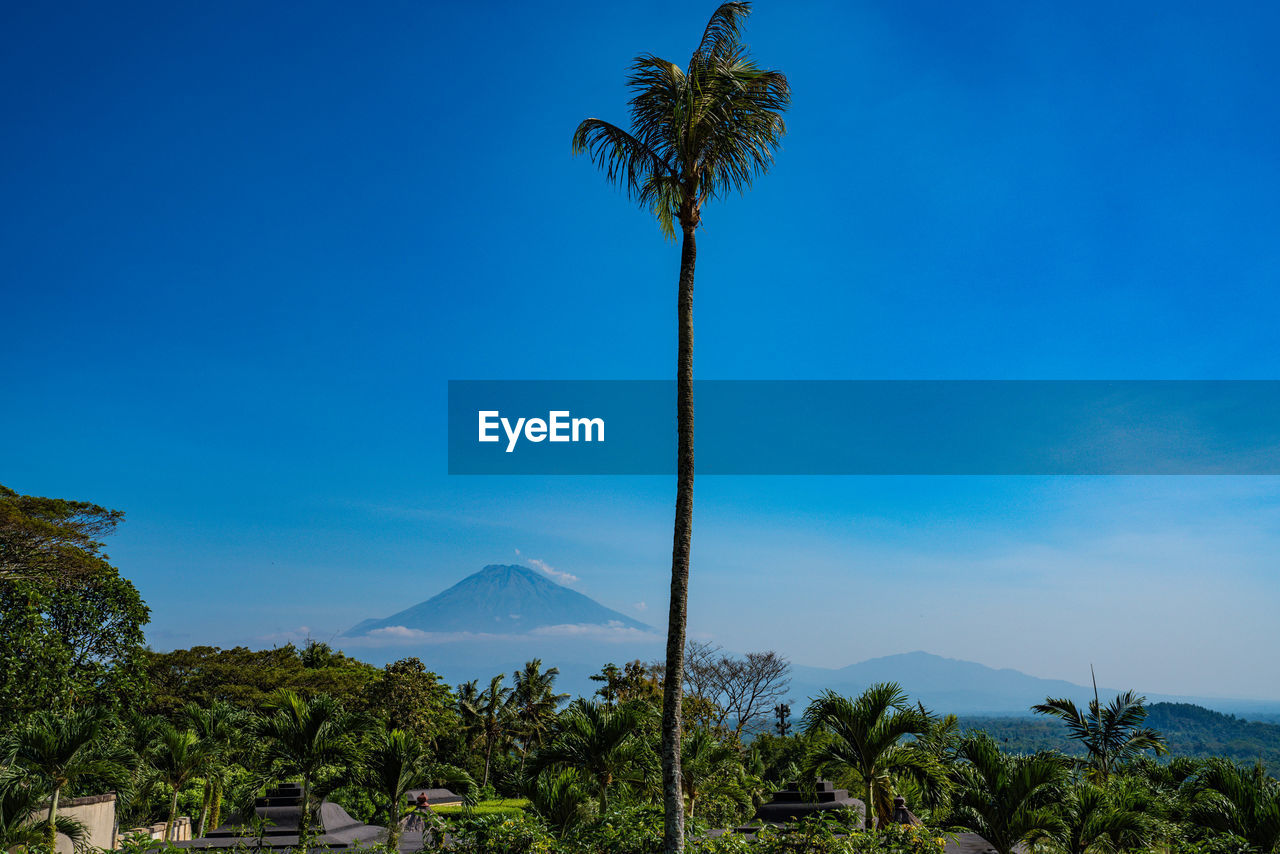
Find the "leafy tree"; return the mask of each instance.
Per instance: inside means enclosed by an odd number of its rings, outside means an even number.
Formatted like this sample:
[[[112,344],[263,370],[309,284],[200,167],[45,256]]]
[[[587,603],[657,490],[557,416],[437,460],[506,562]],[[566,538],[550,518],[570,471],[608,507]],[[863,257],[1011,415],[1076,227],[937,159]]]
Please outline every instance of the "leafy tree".
[[[155,780],[168,788],[171,793],[163,839],[169,842],[178,810],[178,796],[182,788],[207,769],[213,757],[214,749],[190,729],[180,728],[166,722],[160,728],[156,744],[150,755],[150,770]]]
[[[36,710],[69,710],[78,705],[115,706],[123,696],[140,690],[142,629],[150,614],[136,589],[109,564],[99,538],[109,534],[123,517],[121,513],[84,502],[24,496],[0,485],[0,727],[12,726]]]
[[[857,698],[845,698],[829,690],[813,701],[803,716],[806,733],[812,735],[823,734],[814,743],[808,762],[813,770],[836,769],[853,773],[860,783],[866,806],[865,825],[873,828],[873,815],[885,820],[892,811],[892,777],[898,775],[910,777],[923,787],[944,786],[942,770],[930,754],[913,744],[900,744],[905,737],[926,735],[934,721],[923,709],[909,705],[906,694],[897,683],[876,683]]]
[[[314,806],[352,771],[359,756],[359,738],[362,729],[361,722],[329,696],[321,694],[307,700],[291,691],[280,691],[266,709],[266,713],[256,721],[256,731],[267,766],[278,778],[292,776],[300,778],[302,788],[299,848],[305,853],[310,840]]]
[[[1079,742],[1087,750],[1090,773],[1096,780],[1105,781],[1118,763],[1136,758],[1149,749],[1157,754],[1168,753],[1163,736],[1153,730],[1142,726],[1146,718],[1145,699],[1130,691],[1120,694],[1104,708],[1097,697],[1095,681],[1095,698],[1090,701],[1087,713],[1079,709],[1072,700],[1064,698],[1048,698],[1045,703],[1034,706],[1032,711],[1058,718],[1065,723],[1071,738]]]
[[[88,502],[20,495],[13,490],[0,485],[0,582],[26,581],[49,587],[62,586],[91,586],[98,578],[105,560],[100,539],[111,533],[123,518],[122,511],[110,510]]]
[[[79,709],[66,714],[58,714],[47,711],[36,713],[14,738],[14,762],[32,774],[48,790],[49,798],[45,828],[47,844],[52,847],[57,842],[59,798],[64,789],[82,779],[89,778],[121,779],[125,773],[117,755],[101,750],[103,715],[96,709]]]
[[[351,711],[364,710],[372,688],[384,671],[334,651],[324,657],[289,644],[272,649],[253,650],[243,647],[224,649],[214,646],[199,646],[165,653],[145,652],[145,665],[150,688],[146,700],[146,711],[173,717],[188,701],[204,707],[222,699],[243,709],[257,709],[269,704],[279,690],[288,690],[304,698],[326,694]]]
[[[464,724],[483,747],[484,755],[484,766],[482,786],[488,786],[491,766],[494,751],[507,736],[509,728],[514,718],[515,712],[512,689],[504,685],[505,674],[497,674],[483,692],[475,694],[475,683],[469,683],[469,690],[460,691],[459,708]]]
[[[51,794],[13,771],[0,771],[0,851],[41,850],[48,844],[48,823],[39,819]],[[86,832],[82,823],[66,815],[58,815],[54,821],[55,832],[66,836],[78,850],[84,847],[86,840]]]
[[[1266,854],[1280,850],[1280,783],[1268,775],[1260,763],[1246,769],[1220,758],[1208,760],[1193,782],[1194,796],[1188,815],[1195,824],[1217,832],[1234,834],[1248,841],[1251,846]]]
[[[551,768],[575,769],[594,783],[601,816],[608,810],[610,788],[619,778],[635,779],[635,773],[642,765],[646,746],[637,733],[635,712],[628,707],[612,708],[605,705],[578,700],[561,716],[557,735],[534,755],[531,767],[535,774]]]
[[[420,740],[432,745],[457,724],[457,714],[453,707],[454,699],[448,687],[416,657],[410,657],[386,665],[370,690],[373,711],[382,718],[389,728],[398,728],[412,733]]]
[[[771,165],[785,128],[781,115],[791,100],[787,80],[780,72],[761,69],[751,60],[739,37],[750,6],[745,2],[723,3],[712,16],[686,68],[648,54],[635,58],[629,76],[631,132],[593,117],[581,122],[573,136],[573,152],[586,152],[614,183],[655,214],[663,234],[674,239],[677,223],[683,235],[678,289],[677,422],[677,483],[663,712],[664,846],[669,853],[683,850],[684,842],[680,765],[682,693],[694,474],[693,345],[693,294],[697,232],[706,202],[744,189]]]
[[[1054,806],[1060,796],[1067,774],[1062,758],[1055,755],[1010,756],[1002,753],[998,745],[983,732],[964,738],[957,754],[963,763],[955,769],[958,785],[952,796],[954,818],[958,825],[979,833],[1000,854],[1011,854],[1020,843],[1034,838],[1062,834],[1062,820]]]

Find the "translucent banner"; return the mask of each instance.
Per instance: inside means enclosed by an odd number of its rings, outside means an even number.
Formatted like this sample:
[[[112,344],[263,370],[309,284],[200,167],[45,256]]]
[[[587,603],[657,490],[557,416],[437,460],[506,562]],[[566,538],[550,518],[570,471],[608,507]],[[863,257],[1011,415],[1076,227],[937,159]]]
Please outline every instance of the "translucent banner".
[[[1280,381],[706,381],[695,382],[696,468],[699,475],[1013,475],[1280,474]],[[450,381],[448,411],[448,457],[450,474],[675,474],[676,417],[675,381]]]

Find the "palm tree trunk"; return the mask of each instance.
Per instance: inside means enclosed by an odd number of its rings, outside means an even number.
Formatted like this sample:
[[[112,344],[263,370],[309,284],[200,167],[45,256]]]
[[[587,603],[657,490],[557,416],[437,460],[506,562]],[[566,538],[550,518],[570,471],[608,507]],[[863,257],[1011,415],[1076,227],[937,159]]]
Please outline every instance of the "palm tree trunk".
[[[487,786],[490,772],[490,768],[493,745],[493,739],[486,739],[486,745],[485,760],[482,787]]]
[[[197,831],[197,837],[202,838],[205,834],[207,822],[211,806],[212,798],[212,780],[207,778],[204,786],[200,816]]]
[[[209,820],[212,827],[217,829],[220,819],[220,812],[223,796],[223,785],[221,779],[215,780]]]
[[[668,854],[680,854],[684,848],[684,811],[680,756],[682,733],[682,691],[691,537],[694,469],[693,335],[693,293],[696,256],[695,226],[684,222],[678,297],[677,429],[678,435],[677,490],[674,526],[669,615],[664,683],[662,731],[662,762],[664,794],[664,851]]]
[[[388,823],[387,850],[388,854],[395,854],[398,850],[399,839],[401,834],[399,804],[398,800],[394,799],[388,810]],[[401,794],[401,799],[405,796]]]
[[[866,781],[866,792],[865,815],[864,825],[866,829],[871,829],[874,827],[873,816],[874,805],[873,801],[874,789],[874,775],[868,773],[865,775]]]
[[[48,814],[47,841],[51,851],[56,847],[56,822],[59,799],[61,786],[55,786],[52,792]]]
[[[309,775],[304,775],[302,786],[301,809],[299,820],[299,850],[302,854],[306,854],[309,842],[310,816],[309,802],[310,796],[310,782]]]
[[[164,833],[164,840],[167,842],[172,841],[171,836],[176,817],[179,787],[173,785],[172,789],[171,802]]]

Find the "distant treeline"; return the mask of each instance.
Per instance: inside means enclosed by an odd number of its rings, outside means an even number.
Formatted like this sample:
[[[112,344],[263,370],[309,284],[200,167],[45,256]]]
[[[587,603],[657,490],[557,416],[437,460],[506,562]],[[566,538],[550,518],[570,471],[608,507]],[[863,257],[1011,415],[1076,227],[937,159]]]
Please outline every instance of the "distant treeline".
[[[1145,724],[1164,735],[1173,756],[1209,757],[1224,756],[1238,762],[1252,762],[1260,759],[1270,767],[1280,766],[1280,724],[1252,721],[1189,704],[1175,703],[1155,703],[1146,707],[1149,713]],[[1070,739],[1059,721],[1037,717],[994,717],[960,716],[962,729],[980,729],[992,735],[1007,751],[1027,753],[1055,749],[1071,755],[1083,752],[1079,743]]]

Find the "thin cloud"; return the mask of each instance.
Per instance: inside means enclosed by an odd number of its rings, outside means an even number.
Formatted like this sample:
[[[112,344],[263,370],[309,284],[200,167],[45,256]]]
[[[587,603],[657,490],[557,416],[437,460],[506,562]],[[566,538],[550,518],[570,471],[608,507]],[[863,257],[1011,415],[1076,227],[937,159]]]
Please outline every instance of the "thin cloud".
[[[533,558],[528,558],[528,563],[549,577],[564,585],[570,585],[575,583],[579,580],[578,577],[570,573],[558,570],[541,560]]]
[[[607,643],[635,641],[647,641],[655,639],[659,635],[623,625],[616,620],[606,624],[564,624],[540,627],[525,633],[429,632],[397,625],[375,629],[362,636],[342,639],[344,647],[359,648],[450,643],[464,641],[527,641],[533,637],[561,637],[584,638]]]

